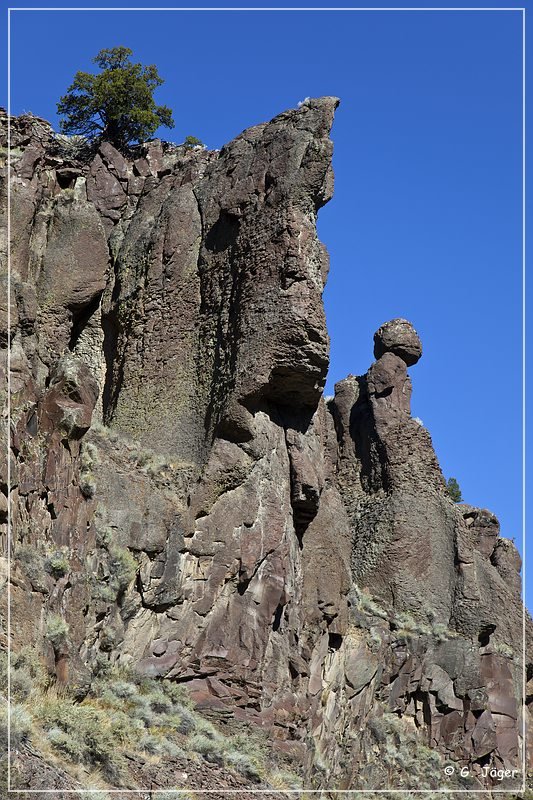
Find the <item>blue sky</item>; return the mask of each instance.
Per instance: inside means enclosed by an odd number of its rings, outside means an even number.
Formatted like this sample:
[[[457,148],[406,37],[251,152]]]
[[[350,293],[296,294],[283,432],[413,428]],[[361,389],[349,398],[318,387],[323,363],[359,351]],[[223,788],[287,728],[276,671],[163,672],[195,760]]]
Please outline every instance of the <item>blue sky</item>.
[[[522,165],[521,161],[522,93],[521,16],[520,12],[458,11],[294,11],[124,12],[33,11],[12,13],[12,113],[31,111],[56,123],[55,104],[78,69],[92,70],[91,58],[103,47],[128,45],[142,63],[156,63],[165,82],[156,97],[173,108],[176,128],[161,135],[178,143],[190,134],[217,148],[249,126],[268,119],[306,97],[333,94],[342,98],[333,131],[336,184],[334,200],[319,213],[319,232],[331,255],[331,271],[325,299],[332,348],[327,393],[346,373],[363,374],[372,361],[372,334],[383,321],[400,315],[411,320],[421,335],[425,355],[411,371],[414,386],[412,411],[429,428],[445,475],[458,478],[465,501],[491,509],[502,521],[502,533],[521,544],[522,286]]]

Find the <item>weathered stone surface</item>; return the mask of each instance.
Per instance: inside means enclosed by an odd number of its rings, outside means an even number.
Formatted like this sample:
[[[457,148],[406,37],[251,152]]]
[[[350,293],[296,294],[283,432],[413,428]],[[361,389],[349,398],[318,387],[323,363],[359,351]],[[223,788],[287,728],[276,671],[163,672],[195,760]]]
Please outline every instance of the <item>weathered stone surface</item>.
[[[427,431],[410,417],[411,385],[404,360],[391,352],[385,352],[371,367],[366,376],[359,380],[357,394],[347,422],[343,423],[343,448],[347,429],[353,442],[353,456],[342,461],[339,480],[345,504],[352,509],[353,550],[352,563],[356,578],[387,602],[393,601],[396,608],[423,614],[432,613],[442,624],[449,621],[453,595],[455,513],[444,492],[444,483]],[[346,392],[344,386],[338,387],[342,396],[340,409],[333,403],[335,419],[340,419],[348,413],[341,410]],[[354,473],[360,476],[354,486]]]
[[[367,686],[375,675],[378,669],[378,658],[373,654],[368,652],[364,646],[350,652],[346,659],[344,668],[347,683],[353,688],[356,693],[360,691]]]
[[[101,659],[186,683],[197,706],[214,719],[260,725],[269,731],[283,757],[298,756],[307,784],[317,788],[391,788],[386,742],[400,746],[393,772],[401,788],[441,788],[434,760],[423,777],[404,766],[427,757],[428,742],[438,758],[469,764],[479,777],[481,764],[515,766],[522,754],[520,657],[522,622],[519,555],[490,512],[450,502],[428,431],[410,416],[411,380],[406,370],[422,356],[421,342],[410,322],[396,318],[375,333],[375,361],[365,375],[341,380],[327,405],[321,398],[328,364],[328,342],[322,299],[329,258],[315,231],[316,215],[332,194],[330,129],[338,100],[322,97],[248,130],[217,152],[189,151],[154,140],[127,157],[105,142],[84,162],[65,153],[44,121],[25,116],[13,122],[12,209],[17,221],[12,238],[11,325],[7,330],[7,296],[0,306],[0,347],[11,345],[11,487],[7,487],[5,451],[0,486],[0,534],[5,535],[8,494],[12,494],[14,647],[29,641],[58,673],[58,664],[42,636],[47,613],[61,613],[70,626],[61,669],[79,694]],[[37,568],[59,547],[68,562],[61,579]]]
[[[63,356],[51,371],[48,389],[39,404],[38,423],[38,429],[51,435],[58,431],[68,438],[79,439],[91,426],[92,414],[98,395],[98,385],[92,374],[85,363],[69,353]]]
[[[374,355],[376,359],[380,359],[385,353],[391,353],[401,358],[407,366],[411,366],[419,360],[422,354],[422,345],[418,335],[411,323],[404,319],[398,318],[390,321],[381,326],[374,335]]]
[[[467,527],[472,538],[472,546],[488,558],[492,556],[494,549],[497,544],[500,531],[499,522],[495,516],[485,509],[478,509],[463,503],[460,508]]]
[[[516,595],[520,593],[522,584],[521,575],[522,560],[513,541],[499,537],[490,556],[491,562],[496,568],[503,580]]]

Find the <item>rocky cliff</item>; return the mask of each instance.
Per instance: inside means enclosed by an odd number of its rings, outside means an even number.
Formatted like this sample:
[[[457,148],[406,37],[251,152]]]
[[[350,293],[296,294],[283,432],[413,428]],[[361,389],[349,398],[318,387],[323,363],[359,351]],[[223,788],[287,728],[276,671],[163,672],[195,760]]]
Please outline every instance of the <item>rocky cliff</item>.
[[[107,143],[90,153],[78,142],[55,136],[47,123],[30,115],[11,120],[10,228],[10,296],[2,295],[0,342],[10,379],[10,418],[2,417],[10,454],[3,450],[0,519],[6,549],[8,508],[11,513],[11,645],[15,654],[31,646],[54,677],[79,703],[107,668],[119,665],[149,680],[182,686],[198,710],[224,729],[239,724],[265,732],[278,758],[288,760],[306,786],[320,788],[517,788],[522,786],[525,719],[519,555],[490,512],[450,501],[428,431],[410,415],[410,368],[421,357],[421,343],[412,325],[401,318],[384,324],[375,335],[375,361],[365,376],[341,380],[327,404],[322,396],[328,365],[328,341],[322,299],[329,258],[315,231],[317,213],[333,194],[331,126],[338,99],[325,97],[249,129],[219,151],[170,146],[155,140],[124,156]],[[4,218],[7,204],[7,170],[4,166],[2,190]],[[22,769],[24,789],[33,786],[32,770]]]

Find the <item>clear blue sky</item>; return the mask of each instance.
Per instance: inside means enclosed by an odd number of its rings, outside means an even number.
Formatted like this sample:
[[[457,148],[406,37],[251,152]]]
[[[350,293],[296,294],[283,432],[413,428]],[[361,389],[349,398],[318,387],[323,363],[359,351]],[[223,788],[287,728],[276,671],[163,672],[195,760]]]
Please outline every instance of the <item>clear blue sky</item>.
[[[92,70],[91,58],[102,48],[123,44],[133,49],[136,60],[155,64],[166,81],[156,98],[174,109],[176,129],[161,132],[164,138],[180,142],[189,134],[198,136],[211,148],[219,147],[247,127],[270,118],[308,96],[337,95],[342,99],[333,130],[336,185],[334,200],[319,213],[319,232],[331,255],[331,270],[325,300],[332,345],[328,392],[346,373],[363,374],[372,360],[372,335],[381,322],[399,315],[412,320],[424,343],[424,357],[411,371],[414,386],[413,411],[430,430],[445,475],[458,477],[465,501],[491,509],[501,519],[503,535],[521,540],[521,391],[521,299],[522,97],[521,16],[520,12],[449,11],[299,12],[202,11],[99,12],[47,11],[12,13],[12,113],[31,111],[56,123],[55,104],[78,69]]]

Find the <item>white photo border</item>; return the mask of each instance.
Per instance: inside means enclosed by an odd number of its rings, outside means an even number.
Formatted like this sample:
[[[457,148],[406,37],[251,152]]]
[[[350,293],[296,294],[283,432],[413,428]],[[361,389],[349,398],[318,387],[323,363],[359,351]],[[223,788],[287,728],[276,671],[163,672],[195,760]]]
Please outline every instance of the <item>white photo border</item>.
[[[522,705],[522,788],[514,790],[491,788],[492,793],[526,792],[526,752],[527,748],[526,727],[526,609],[525,605],[526,587],[526,300],[526,26],[526,7],[280,7],[175,7],[171,6],[149,7],[140,6],[126,7],[8,7],[7,12],[7,99],[8,130],[7,137],[7,266],[7,342],[7,484],[8,488],[7,565],[8,708],[7,723],[8,748],[7,752],[8,794],[89,794],[103,791],[99,789],[11,789],[11,534],[11,468],[10,455],[11,433],[11,384],[10,380],[11,360],[10,336],[11,324],[11,116],[11,13],[39,11],[157,11],[188,11],[207,12],[211,11],[254,12],[276,11],[337,12],[439,11],[521,12],[522,18],[522,311],[522,552],[523,556],[522,575],[522,633],[523,637],[522,648],[523,688]],[[105,789],[106,794],[128,794],[173,792],[178,800],[181,794],[267,794],[271,793],[290,794],[369,794],[425,794],[437,792],[443,794],[486,794],[488,790],[452,789],[425,790],[409,789],[352,789],[348,790],[328,789],[211,789],[140,789],[131,790],[123,789]]]

